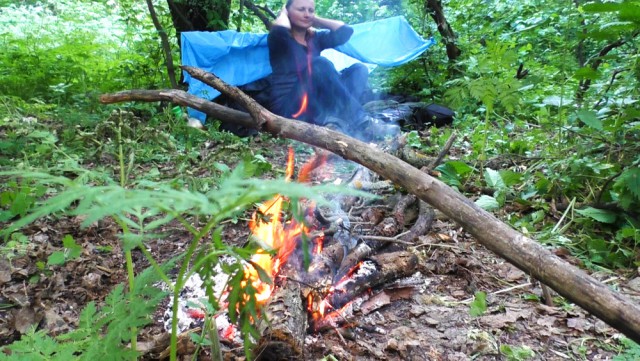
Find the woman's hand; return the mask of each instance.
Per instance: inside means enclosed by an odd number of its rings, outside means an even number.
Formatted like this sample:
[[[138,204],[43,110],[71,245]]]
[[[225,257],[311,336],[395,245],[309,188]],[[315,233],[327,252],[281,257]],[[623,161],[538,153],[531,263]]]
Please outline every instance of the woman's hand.
[[[290,29],[291,28],[291,24],[288,15],[288,10],[286,9],[286,5],[283,5],[283,6],[278,16],[274,21],[272,24],[288,28]]]

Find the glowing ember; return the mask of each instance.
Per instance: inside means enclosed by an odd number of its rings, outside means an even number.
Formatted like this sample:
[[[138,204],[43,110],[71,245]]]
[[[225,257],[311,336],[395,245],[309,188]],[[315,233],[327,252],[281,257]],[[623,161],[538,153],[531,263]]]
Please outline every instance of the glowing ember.
[[[204,311],[200,309],[191,308],[187,310],[187,315],[192,318],[195,319],[204,319],[206,315]]]
[[[236,332],[236,328],[232,323],[222,330],[221,335],[221,336],[223,339],[232,340],[235,338]]]
[[[315,254],[319,254],[321,253],[323,248],[324,236],[321,236],[316,239],[316,246],[314,252]]]

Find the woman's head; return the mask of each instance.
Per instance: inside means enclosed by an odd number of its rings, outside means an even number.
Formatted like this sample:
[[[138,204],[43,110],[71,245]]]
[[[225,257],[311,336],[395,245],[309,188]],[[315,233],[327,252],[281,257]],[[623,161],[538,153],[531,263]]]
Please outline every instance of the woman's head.
[[[286,7],[288,14],[292,27],[302,28],[307,29],[311,27],[314,21],[315,17],[315,4],[314,0],[287,0]]]

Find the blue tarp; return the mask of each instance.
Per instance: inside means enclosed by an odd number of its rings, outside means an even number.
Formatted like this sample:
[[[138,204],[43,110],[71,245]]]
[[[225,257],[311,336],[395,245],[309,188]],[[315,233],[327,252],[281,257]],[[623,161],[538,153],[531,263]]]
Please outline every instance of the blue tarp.
[[[267,34],[242,33],[231,30],[216,32],[185,32],[181,34],[182,54],[182,64],[197,67],[213,73],[224,81],[232,85],[240,86],[262,78],[271,73],[267,44]],[[433,39],[424,40],[413,30],[404,17],[399,16],[381,20],[352,25],[354,33],[348,43],[336,48],[339,52],[322,53],[333,61],[339,71],[354,61],[342,55],[343,53],[364,63],[386,66],[397,66],[413,60],[435,43]],[[185,71],[184,78],[189,86],[188,93],[210,100],[221,94],[216,90],[191,77]],[[205,121],[205,114],[192,109],[188,109],[189,116]]]

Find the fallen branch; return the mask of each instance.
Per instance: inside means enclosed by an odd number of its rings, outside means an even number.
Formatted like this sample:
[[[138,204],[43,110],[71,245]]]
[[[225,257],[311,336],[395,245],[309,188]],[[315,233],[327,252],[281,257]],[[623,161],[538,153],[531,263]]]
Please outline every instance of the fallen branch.
[[[100,96],[103,103],[113,103],[121,101],[154,101],[167,100],[197,109],[222,120],[268,132],[276,136],[292,139],[323,148],[362,165],[401,186],[441,211],[462,226],[482,244],[520,269],[536,278],[570,300],[634,340],[640,343],[640,306],[590,276],[585,272],[565,262],[537,242],[523,235],[479,207],[473,202],[438,180],[388,154],[369,145],[329,129],[278,116],[261,107],[258,103],[236,88],[228,86],[214,75],[192,67],[182,67],[192,76],[208,84],[241,102],[249,110],[251,115],[231,110],[178,90],[164,91],[131,91]]]

